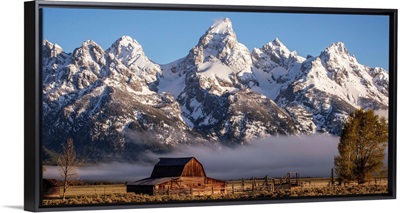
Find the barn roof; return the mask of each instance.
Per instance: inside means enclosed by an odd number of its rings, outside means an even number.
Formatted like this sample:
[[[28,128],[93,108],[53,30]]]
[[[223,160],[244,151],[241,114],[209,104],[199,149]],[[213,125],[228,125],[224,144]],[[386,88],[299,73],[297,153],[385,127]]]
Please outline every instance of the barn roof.
[[[187,164],[190,160],[194,158],[195,157],[186,157],[182,158],[158,158],[161,160],[155,165],[158,166],[179,166],[179,165],[183,166]]]
[[[152,177],[143,179],[130,183],[126,184],[129,185],[137,185],[148,186],[160,184],[171,180],[172,179],[176,179],[179,177],[170,177],[154,178],[150,178]]]
[[[198,162],[194,157],[186,157],[182,158],[160,158],[160,160],[154,167],[152,173],[150,177],[152,178],[169,177],[176,177],[181,176],[185,167],[185,165],[193,159],[194,159]]]

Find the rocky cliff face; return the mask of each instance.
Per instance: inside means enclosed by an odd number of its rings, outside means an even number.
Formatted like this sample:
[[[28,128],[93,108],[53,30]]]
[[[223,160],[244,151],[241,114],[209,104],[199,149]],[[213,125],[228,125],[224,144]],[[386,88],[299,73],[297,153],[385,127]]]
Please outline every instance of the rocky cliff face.
[[[358,108],[378,110],[379,109],[388,109],[388,97],[386,94],[388,87],[388,76],[387,72],[380,69],[367,67],[358,63],[354,56],[349,55],[348,51],[345,47],[343,43],[339,42],[333,44],[316,57],[311,57],[302,63],[298,73],[298,77],[291,82],[286,89],[281,90],[275,101],[282,107],[289,111],[295,119],[302,122],[303,126],[309,126],[311,131],[319,131],[339,135],[346,119],[352,111]],[[378,81],[383,81],[384,83],[379,85]],[[371,75],[374,71],[375,69],[376,75]],[[304,113],[310,115],[305,118]]]
[[[200,38],[198,43],[188,53],[186,57],[165,65],[156,64],[147,57],[138,41],[126,36],[115,41],[109,49],[104,50],[92,40],[86,41],[71,53],[66,53],[57,45],[43,40],[43,67],[42,71],[43,91],[43,144],[46,149],[60,151],[61,144],[69,137],[73,138],[80,156],[94,160],[126,159],[131,160],[145,160],[143,153],[167,152],[182,144],[208,143],[232,145],[250,143],[253,139],[273,135],[312,134],[316,132],[328,132],[332,134],[339,135],[346,119],[356,108],[379,110],[388,108],[388,73],[380,68],[372,68],[359,64],[354,56],[350,55],[343,43],[338,42],[325,49],[319,56],[304,58],[291,51],[278,39],[252,51],[238,41],[230,20],[226,18],[212,25]]]
[[[47,41],[43,42],[43,145],[47,148],[59,151],[62,143],[70,136],[74,139],[77,149],[81,155],[91,159],[125,158],[139,160],[138,153],[148,150],[163,152],[175,144],[192,142],[186,135],[193,137],[197,134],[187,127],[181,116],[182,112],[179,105],[171,94],[155,92],[161,72],[160,66],[150,61],[144,54],[140,45],[130,37],[124,36],[116,41],[109,49],[105,51],[93,41],[86,41],[71,54],[64,53],[61,48]]]

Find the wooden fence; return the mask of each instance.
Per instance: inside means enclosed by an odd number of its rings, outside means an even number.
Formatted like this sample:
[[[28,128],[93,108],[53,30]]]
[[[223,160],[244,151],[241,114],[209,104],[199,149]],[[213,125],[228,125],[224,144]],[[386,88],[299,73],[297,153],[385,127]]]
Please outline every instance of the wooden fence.
[[[168,187],[164,189],[153,190],[155,195],[178,195],[182,194],[191,195],[201,195],[224,194],[230,194],[255,192],[268,191],[273,192],[276,190],[289,190],[296,189],[300,190],[310,188],[333,187],[338,187],[338,181],[331,182],[333,181],[329,178],[309,178],[311,179],[303,178],[302,179],[296,178],[289,179],[279,178],[255,179],[250,180],[227,181],[225,187],[218,187],[210,185],[201,187],[196,187],[174,188],[172,189]],[[387,178],[375,178],[370,181],[364,184],[369,185],[382,185],[387,184]]]
[[[176,194],[181,195],[179,194],[194,195],[203,195],[220,194],[224,194],[225,192],[225,187],[218,187],[208,186],[206,187],[199,187],[193,188],[195,187],[175,188],[171,189],[167,187],[168,188],[164,189],[154,190],[154,194],[157,195],[172,195]]]

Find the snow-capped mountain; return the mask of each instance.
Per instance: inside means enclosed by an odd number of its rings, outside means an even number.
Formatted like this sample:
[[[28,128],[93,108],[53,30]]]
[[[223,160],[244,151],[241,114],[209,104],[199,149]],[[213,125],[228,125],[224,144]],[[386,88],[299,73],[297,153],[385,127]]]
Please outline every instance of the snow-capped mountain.
[[[259,85],[262,90],[266,95],[272,99],[275,99],[279,94],[282,88],[286,87],[291,83],[299,76],[299,72],[301,65],[305,60],[303,57],[297,55],[296,51],[292,52],[277,38],[268,43],[261,48],[255,48],[252,53],[252,57],[254,66],[253,70],[258,80]]]
[[[159,75],[161,74],[161,69],[159,65],[151,61],[144,53],[141,45],[135,40],[128,36],[123,36],[114,43],[112,44],[111,48],[106,51],[111,62],[109,66],[118,67],[119,63],[121,63],[131,72],[127,73],[122,73],[122,80],[126,80],[133,85],[137,82],[141,82],[140,87],[133,87],[134,91],[148,92],[148,90],[154,91],[158,84]]]
[[[388,108],[388,73],[382,69],[378,68],[372,68],[359,64],[354,56],[349,55],[348,51],[342,42],[337,42],[328,47],[317,57],[310,57],[302,63],[296,78],[287,87],[282,89],[275,100],[277,104],[286,109],[298,121],[305,127],[309,127],[307,131],[312,132],[316,131],[329,132],[333,134],[340,134],[344,123],[349,114],[358,108],[369,109],[375,110]]]
[[[207,137],[226,143],[239,143],[246,142],[255,137],[280,134],[298,134],[300,130],[290,116],[276,105],[267,97],[261,94],[252,92],[251,88],[258,88],[259,83],[253,71],[253,61],[249,50],[238,41],[230,20],[226,18],[212,25],[199,40],[198,44],[190,50],[186,57],[163,67],[163,76],[160,80],[159,90],[174,94],[180,104],[185,120],[190,127],[197,130]],[[255,103],[251,98],[261,99]],[[234,110],[241,109],[241,111]]]
[[[139,43],[129,37],[125,36],[116,41],[110,48],[105,51],[93,41],[86,41],[71,54],[64,53],[60,47],[47,41],[43,41],[43,144],[46,148],[59,151],[61,145],[68,137],[72,137],[80,154],[92,159],[112,157],[138,158],[137,154],[142,150],[163,151],[174,144],[190,142],[186,134],[195,137],[196,133],[189,129],[181,116],[182,112],[179,105],[171,94],[155,92],[161,72],[161,68],[146,57]]]
[[[187,56],[165,65],[160,65],[147,58],[140,43],[128,36],[120,37],[106,51],[93,41],[86,41],[71,53],[65,53],[61,47],[48,41],[43,41],[42,55],[43,69],[43,145],[48,150],[59,151],[62,143],[69,137],[73,138],[80,155],[89,159],[114,159],[119,157],[132,160],[145,160],[140,154],[151,152],[166,152],[181,144],[204,143],[239,144],[248,143],[257,138],[273,135],[312,134],[318,131],[339,135],[347,116],[357,108],[378,110],[388,108],[388,73],[380,68],[372,68],[359,64],[341,42],[335,43],[324,50],[319,56],[303,58],[294,51],[291,51],[277,38],[261,47],[253,49],[251,53],[246,46],[239,42],[229,19],[225,18],[213,24],[200,38],[198,43],[188,52]]]
[[[163,67],[163,73],[169,77],[175,78],[186,75],[189,78],[185,80],[197,79],[202,89],[206,90],[210,90],[210,93],[219,96],[227,92],[233,91],[237,89],[249,88],[258,83],[252,71],[252,61],[250,53],[246,46],[238,42],[235,32],[233,30],[231,21],[228,18],[218,21],[210,27],[200,39],[197,45],[191,49],[186,57]],[[169,86],[163,86],[159,89],[170,91]]]

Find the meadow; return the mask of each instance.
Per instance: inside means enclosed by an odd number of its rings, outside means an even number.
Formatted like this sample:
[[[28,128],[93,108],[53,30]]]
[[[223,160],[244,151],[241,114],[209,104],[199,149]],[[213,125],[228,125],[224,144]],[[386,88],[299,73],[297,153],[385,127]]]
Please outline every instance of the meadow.
[[[330,196],[369,195],[384,194],[388,193],[387,179],[381,178],[362,185],[358,185],[354,183],[349,184],[345,186],[338,186],[337,183],[330,185],[330,179],[324,178],[303,178],[298,181],[302,184],[295,186],[285,184],[281,185],[276,183],[273,188],[262,186],[263,180],[235,180],[227,181],[226,189],[225,193],[215,193],[207,195],[200,195],[183,193],[179,194],[150,195],[144,194],[127,193],[125,184],[82,185],[78,186],[72,186],[67,189],[65,201],[61,197],[53,198],[49,198],[43,199],[42,205],[46,206],[100,204],[115,203],[113,204],[132,203],[163,202],[196,201],[219,200],[263,199],[270,199],[294,197],[307,197]],[[62,192],[60,189],[60,196]]]

